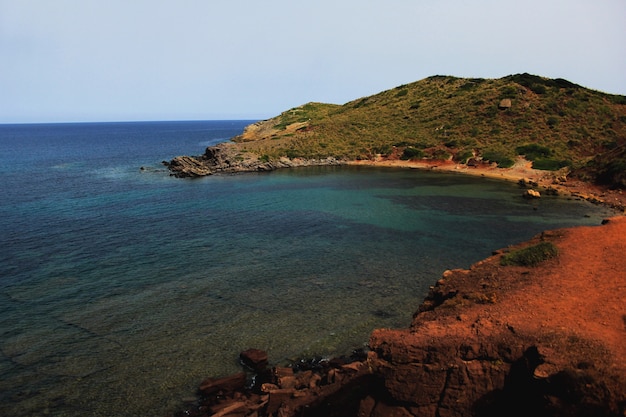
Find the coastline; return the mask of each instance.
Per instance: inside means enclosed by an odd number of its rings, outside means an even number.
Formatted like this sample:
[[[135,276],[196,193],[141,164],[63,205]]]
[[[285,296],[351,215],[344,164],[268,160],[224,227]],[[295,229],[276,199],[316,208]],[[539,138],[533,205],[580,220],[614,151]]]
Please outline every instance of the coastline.
[[[242,351],[242,361],[254,375],[249,384],[245,372],[218,379],[209,378],[199,386],[200,400],[193,406],[172,416],[299,416],[354,417],[466,415],[549,415],[558,416],[585,415],[622,416],[626,410],[626,349],[623,344],[626,316],[624,308],[626,259],[622,255],[625,248],[626,217],[618,216],[606,220],[603,224],[546,231],[523,243],[496,251],[492,256],[476,263],[469,268],[444,271],[419,307],[408,329],[373,329],[366,357],[335,358],[325,361],[300,362],[291,367],[268,367],[267,353],[252,348],[254,359]],[[505,254],[542,244],[548,242],[558,247],[558,255],[533,266],[503,265],[501,259]]]
[[[488,178],[518,183],[528,189],[551,195],[559,195],[605,205],[615,210],[617,215],[626,215],[626,191],[615,190],[575,178],[568,178],[569,171],[545,171],[532,168],[532,162],[519,156],[511,168],[501,168],[493,164],[480,162],[473,165],[462,164],[449,160],[403,160],[396,157],[378,157],[366,160],[342,160],[331,157],[320,159],[292,158],[283,157],[278,160],[264,161],[249,153],[242,156],[237,149],[236,144],[226,142],[207,148],[202,156],[181,156],[163,162],[173,176],[181,178],[193,178],[226,173],[262,172],[280,169],[310,166],[335,166],[339,165],[385,167],[402,168],[435,171]]]
[[[425,170],[475,176],[526,184],[530,188],[545,192],[549,194],[582,199],[593,203],[606,205],[616,210],[616,214],[626,215],[626,193],[620,190],[613,190],[576,179],[567,178],[567,174],[558,172],[537,170],[532,168],[532,162],[519,158],[512,168],[500,168],[492,164],[479,164],[475,166],[470,166],[449,161],[435,160],[404,160],[379,158],[375,160],[346,161],[344,165],[361,166],[390,167]]]
[[[499,168],[492,164],[461,165],[450,161],[382,159],[353,161],[289,159],[271,162],[248,161],[244,164],[231,163],[221,154],[207,160],[214,168],[209,174],[261,171],[317,165],[371,166],[435,171],[515,182],[528,189],[609,206],[615,210],[615,216],[596,226],[546,231],[529,241],[495,251],[494,255],[463,270],[445,271],[414,315],[409,329],[373,329],[366,359],[344,362],[338,358],[330,359],[321,369],[271,368],[252,377],[260,384],[248,385],[245,373],[204,381],[200,388],[201,396],[195,406],[174,416],[197,411],[199,416],[272,415],[296,416],[306,409],[308,416],[354,416],[404,415],[409,416],[462,415],[479,410],[490,415],[530,415],[538,413],[598,412],[617,417],[626,403],[623,382],[625,352],[621,343],[626,314],[621,303],[626,266],[620,253],[624,250],[626,196],[621,192],[567,177],[567,173],[536,170],[522,157],[510,168]],[[558,247],[558,257],[535,267],[502,266],[500,260],[504,253],[549,241]],[[576,390],[576,397],[571,397],[567,390]]]

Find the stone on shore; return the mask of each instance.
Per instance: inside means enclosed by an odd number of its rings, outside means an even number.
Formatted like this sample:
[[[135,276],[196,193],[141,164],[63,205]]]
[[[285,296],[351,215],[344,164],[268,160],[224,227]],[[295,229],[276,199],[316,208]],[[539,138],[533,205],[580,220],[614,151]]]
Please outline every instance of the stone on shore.
[[[247,367],[256,372],[264,371],[268,364],[268,355],[265,351],[257,349],[252,348],[247,350],[240,353],[240,360],[243,365]]]
[[[531,189],[529,189],[524,192],[523,197],[529,199],[536,199],[541,197],[540,191],[539,193],[538,191]]]

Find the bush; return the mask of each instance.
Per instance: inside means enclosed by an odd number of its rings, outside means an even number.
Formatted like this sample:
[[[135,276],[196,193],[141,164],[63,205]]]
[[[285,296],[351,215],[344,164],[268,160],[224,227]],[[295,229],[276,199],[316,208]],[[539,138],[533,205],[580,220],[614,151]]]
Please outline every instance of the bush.
[[[540,158],[546,158],[552,155],[552,150],[544,146],[536,144],[529,144],[525,145],[516,147],[516,153],[519,155],[524,155],[529,160],[533,161]]]
[[[513,251],[503,256],[500,261],[500,264],[504,266],[508,265],[519,266],[536,266],[540,263],[546,260],[558,256],[558,248],[553,244],[549,242],[541,242],[539,244],[521,249]]]
[[[507,155],[503,153],[495,151],[487,151],[483,153],[483,159],[497,164],[498,167],[503,168],[508,168],[514,165],[515,161]]]
[[[285,153],[286,156],[290,159],[300,158],[304,156],[304,155],[302,152],[295,149],[287,149]]]
[[[470,150],[463,150],[456,155],[455,159],[459,162],[463,164],[466,164],[468,160],[474,156],[472,151]]]
[[[415,110],[419,109],[420,105],[421,105],[421,101],[417,101],[413,103],[412,103],[409,108],[411,110]]]
[[[415,159],[419,159],[423,157],[423,150],[412,147],[408,147],[406,148],[405,148],[401,157],[401,159],[406,160]]]
[[[452,155],[447,151],[442,149],[436,149],[432,154],[432,158],[438,160],[448,160],[450,159]]]
[[[538,158],[533,160],[532,168],[534,169],[550,171],[556,171],[572,164],[569,161],[552,159],[548,158]]]
[[[549,116],[547,120],[547,125],[551,128],[555,127],[559,123],[559,119],[555,116]]]
[[[395,97],[402,97],[407,95],[408,94],[408,90],[406,89],[402,89],[396,93]]]
[[[509,86],[504,87],[501,92],[500,97],[502,99],[507,99],[505,98],[513,99],[517,97],[517,90],[518,89],[513,86],[509,85]]]
[[[373,148],[374,153],[384,155],[382,156],[387,156],[392,153],[393,150],[392,145],[388,144],[383,144],[385,145],[380,145]]]

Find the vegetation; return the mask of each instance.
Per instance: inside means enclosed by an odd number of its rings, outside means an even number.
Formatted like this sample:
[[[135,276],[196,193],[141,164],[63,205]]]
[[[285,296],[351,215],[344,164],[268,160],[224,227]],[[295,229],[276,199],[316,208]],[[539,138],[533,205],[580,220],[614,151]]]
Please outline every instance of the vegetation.
[[[549,242],[541,242],[539,244],[521,249],[513,251],[503,256],[500,261],[501,265],[530,266],[535,266],[546,260],[558,256],[558,248],[553,244]]]
[[[434,76],[340,105],[309,103],[289,110],[272,119],[256,124],[259,128],[234,139],[245,150],[274,160],[283,156],[309,158],[370,159],[380,155],[407,158],[452,159],[462,163],[473,157],[497,163],[499,167],[510,167],[518,155],[524,155],[538,169],[556,170],[566,168],[585,179],[601,181],[621,187],[626,181],[623,174],[626,161],[626,97],[590,90],[563,79],[550,79],[528,74],[517,74],[498,79],[471,79],[446,76]],[[501,99],[509,99],[512,106],[500,108]]]

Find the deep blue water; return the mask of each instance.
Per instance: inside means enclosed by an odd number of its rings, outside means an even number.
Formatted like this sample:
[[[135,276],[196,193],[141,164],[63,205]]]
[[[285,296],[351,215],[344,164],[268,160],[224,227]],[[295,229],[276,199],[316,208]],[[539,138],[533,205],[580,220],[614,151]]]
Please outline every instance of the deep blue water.
[[[159,162],[183,154],[201,154],[207,146],[239,134],[248,121],[0,125],[0,225],[0,353],[0,415],[23,416],[127,416],[162,415],[180,406],[203,378],[238,371],[237,354],[250,346],[267,350],[274,364],[302,356],[343,354],[366,344],[371,329],[378,327],[405,327],[430,286],[445,269],[466,267],[497,249],[526,239],[547,228],[597,223],[609,212],[584,202],[549,197],[532,202],[522,199],[516,185],[498,181],[423,171],[345,167],[320,167],[183,180],[170,177]]]

